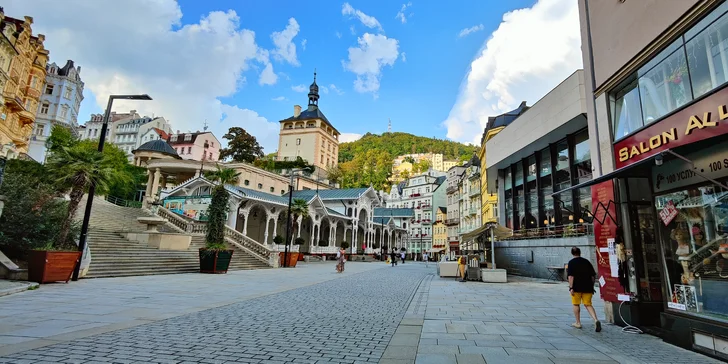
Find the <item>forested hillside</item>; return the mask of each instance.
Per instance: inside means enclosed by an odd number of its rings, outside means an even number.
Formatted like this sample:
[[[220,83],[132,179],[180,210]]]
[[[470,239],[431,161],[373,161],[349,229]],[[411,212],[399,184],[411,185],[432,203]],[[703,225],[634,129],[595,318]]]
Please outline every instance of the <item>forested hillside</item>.
[[[375,150],[381,152],[385,151],[393,158],[399,155],[414,153],[439,153],[443,154],[445,160],[464,159],[468,159],[478,150],[478,146],[471,146],[452,141],[423,137],[405,133],[396,132],[394,133],[384,133],[380,135],[368,133],[358,140],[350,143],[341,143],[339,149],[339,162],[341,163],[353,160],[355,155],[365,153],[370,150]]]

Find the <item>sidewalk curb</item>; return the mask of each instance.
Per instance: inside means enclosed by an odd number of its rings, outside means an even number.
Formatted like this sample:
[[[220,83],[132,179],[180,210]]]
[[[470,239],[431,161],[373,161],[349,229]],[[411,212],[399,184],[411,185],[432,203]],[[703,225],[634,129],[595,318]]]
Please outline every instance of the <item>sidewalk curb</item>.
[[[39,283],[29,282],[17,282],[20,284],[16,287],[14,287],[0,290],[0,297],[5,296],[11,295],[17,293],[23,292],[31,289],[35,289],[39,287]]]

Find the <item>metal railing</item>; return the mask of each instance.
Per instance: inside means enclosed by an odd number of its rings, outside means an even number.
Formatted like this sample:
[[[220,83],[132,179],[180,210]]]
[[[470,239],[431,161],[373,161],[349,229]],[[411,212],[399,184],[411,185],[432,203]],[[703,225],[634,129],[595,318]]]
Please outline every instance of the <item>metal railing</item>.
[[[511,236],[503,239],[504,240],[518,240],[533,239],[556,238],[561,238],[587,236],[593,236],[594,232],[593,224],[583,223],[578,224],[572,224],[525,229],[515,230]]]
[[[104,197],[106,201],[118,206],[127,207],[137,208],[141,208],[142,206],[142,202],[140,201],[131,201],[123,199],[118,197],[108,195]]]

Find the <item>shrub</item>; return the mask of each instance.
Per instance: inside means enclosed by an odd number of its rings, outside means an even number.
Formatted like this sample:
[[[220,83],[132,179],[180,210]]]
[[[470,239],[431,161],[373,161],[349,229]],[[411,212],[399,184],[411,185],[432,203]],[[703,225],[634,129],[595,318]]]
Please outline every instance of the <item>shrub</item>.
[[[319,244],[317,245],[322,246],[328,246],[328,241],[321,239],[320,241],[319,239]]]
[[[273,240],[274,243],[278,245],[283,245],[284,243],[284,238],[280,235],[276,235]]]
[[[299,237],[295,239],[294,242],[295,245],[301,245],[305,243],[305,239],[301,237]]]
[[[340,247],[343,249],[347,249],[351,246],[350,245],[348,242],[344,241],[340,243]]]

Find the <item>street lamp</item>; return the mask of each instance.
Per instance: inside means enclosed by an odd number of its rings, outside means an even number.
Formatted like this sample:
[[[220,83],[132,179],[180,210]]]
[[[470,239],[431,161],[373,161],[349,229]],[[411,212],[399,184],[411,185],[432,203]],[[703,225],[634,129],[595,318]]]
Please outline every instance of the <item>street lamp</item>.
[[[291,236],[292,230],[291,211],[294,181],[294,177],[297,172],[302,171],[312,171],[308,166],[304,168],[298,168],[290,170],[289,196],[287,216],[287,220],[286,239],[284,251],[283,267],[288,267],[288,263],[289,245],[291,243],[292,235]]]
[[[86,245],[86,243],[92,207],[95,190],[95,184],[92,182],[89,188],[87,200],[79,241],[79,251],[81,251],[81,259],[74,269],[72,280],[77,281],[79,277],[81,263]],[[107,107],[105,111],[98,147],[98,152],[103,152],[112,105],[114,100],[153,100],[150,96],[146,94],[140,95],[110,95],[108,101]]]

